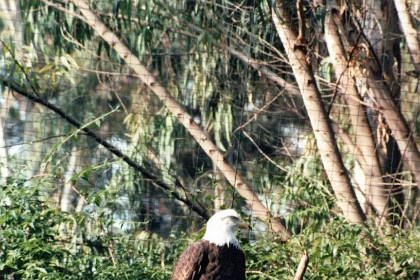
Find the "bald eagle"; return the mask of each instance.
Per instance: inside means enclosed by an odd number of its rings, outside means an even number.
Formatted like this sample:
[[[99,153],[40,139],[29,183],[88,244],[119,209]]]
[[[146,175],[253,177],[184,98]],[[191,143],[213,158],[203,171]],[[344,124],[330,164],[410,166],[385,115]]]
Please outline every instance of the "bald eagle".
[[[219,211],[208,220],[204,237],[199,241],[189,246],[182,254],[176,264],[172,273],[171,280],[245,280],[245,257],[243,252],[235,235],[235,231],[240,223],[240,215],[233,209]]]

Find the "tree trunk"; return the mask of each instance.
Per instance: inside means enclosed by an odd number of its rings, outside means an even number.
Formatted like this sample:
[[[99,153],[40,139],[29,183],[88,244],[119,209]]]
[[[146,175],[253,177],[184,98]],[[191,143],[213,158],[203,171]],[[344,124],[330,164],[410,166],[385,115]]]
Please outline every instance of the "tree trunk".
[[[400,24],[400,28],[402,29],[411,58],[417,75],[420,75],[420,44],[418,36],[418,31],[413,25],[408,8],[407,0],[393,0],[397,11]],[[414,5],[414,0],[413,3]]]
[[[388,88],[381,79],[379,73],[375,73],[372,68],[368,67],[367,69],[368,85],[375,101],[379,105],[378,109],[380,113],[382,113],[396,141],[407,166],[415,179],[418,187],[420,190],[420,154],[410,129],[403,116],[394,102],[391,97],[391,94]]]
[[[68,166],[66,167],[66,171],[64,175],[64,184],[62,192],[60,198],[60,205],[61,211],[68,212],[74,209],[74,206],[72,202],[73,191],[72,190],[72,183],[70,180],[75,171],[77,167],[77,162],[80,158],[80,151],[77,151],[75,147],[73,147],[68,162]]]
[[[372,205],[375,211],[381,215],[386,212],[388,202],[387,197],[387,193],[384,189],[385,185],[382,178],[382,172],[376,152],[376,147],[368,121],[365,106],[362,102],[356,86],[350,75],[345,51],[338,31],[340,22],[334,15],[330,13],[326,16],[325,27],[325,38],[327,45],[333,64],[337,78],[348,106],[349,114],[356,140],[356,146],[361,151],[364,161],[358,163],[363,173],[358,179],[363,178],[364,182],[358,183],[364,192],[363,196],[367,199],[365,209],[365,213],[369,213],[369,205]]]
[[[10,176],[10,173],[8,165],[8,152],[6,138],[7,140],[6,131],[4,125],[6,121],[8,113],[9,108],[10,100],[9,101],[10,95],[7,89],[3,87],[1,90],[2,91],[2,102],[0,102],[0,158],[1,159],[0,166],[0,183],[3,184],[5,183],[5,178]]]
[[[319,152],[326,172],[337,199],[337,203],[347,220],[353,223],[361,223],[365,221],[366,217],[361,208],[357,200],[356,195],[338,149],[331,125],[319,93],[314,76],[307,62],[307,57],[301,46],[296,48],[295,44],[298,39],[296,34],[291,28],[292,24],[287,13],[282,8],[281,1],[276,0],[276,10],[273,10],[272,14],[275,26],[279,35],[288,57],[292,70],[297,82],[313,128]]]
[[[361,32],[366,33],[364,43],[371,47],[359,63],[366,81],[365,85],[379,115],[382,114],[386,122],[384,125],[391,130],[387,134],[395,139],[402,157],[408,168],[415,179],[418,187],[420,190],[420,154],[411,131],[402,114],[397,105],[400,93],[400,88],[398,78],[400,71],[401,58],[399,52],[399,32],[397,19],[394,15],[396,11],[392,1],[388,2],[377,1],[369,2],[369,6],[359,8],[367,10],[366,16],[357,19],[364,24],[358,23]],[[392,146],[386,150],[387,158],[395,159],[399,154],[388,154],[397,150]],[[398,74],[393,68],[396,60],[398,68]],[[394,163],[395,165],[401,166],[400,162]],[[391,141],[387,146],[393,145]],[[391,165],[386,168],[391,170]]]

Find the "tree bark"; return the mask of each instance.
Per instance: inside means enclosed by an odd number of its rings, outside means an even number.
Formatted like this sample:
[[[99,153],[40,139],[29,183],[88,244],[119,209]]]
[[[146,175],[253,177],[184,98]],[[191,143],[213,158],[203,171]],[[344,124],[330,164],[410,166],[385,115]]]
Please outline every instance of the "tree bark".
[[[391,97],[391,94],[388,88],[381,79],[379,74],[371,67],[367,67],[367,76],[368,78],[367,83],[375,101],[379,106],[377,109],[383,114],[387,122],[387,124],[391,130],[396,142],[408,168],[416,181],[417,187],[420,191],[420,155],[412,133],[407,124],[403,116]]]
[[[160,84],[152,73],[143,64],[118,38],[114,33],[110,31],[90,9],[88,3],[82,0],[72,0],[75,6],[79,9],[85,20],[99,35],[103,40],[107,42],[138,75],[145,85],[147,85],[176,118],[189,132],[215,164],[228,181],[246,201],[253,212],[261,219],[269,223],[270,227],[274,232],[278,233],[283,240],[287,240],[291,235],[278,219],[273,218],[268,210],[246,183],[242,177],[226,160],[223,154],[211,140],[208,134],[199,126],[195,123],[193,119],[177,101],[170,94],[167,89]]]
[[[304,275],[306,271],[309,261],[309,259],[306,251],[305,250],[302,254],[301,259],[298,266],[297,270],[293,279],[294,280],[300,280],[304,279]]]
[[[418,32],[413,25],[407,5],[408,5],[407,0],[393,0],[397,11],[401,29],[404,35],[409,52],[414,65],[415,70],[418,76],[420,74],[420,45],[418,36]]]
[[[61,211],[68,212],[72,210],[74,210],[74,206],[72,202],[72,198],[73,194],[71,178],[77,168],[77,162],[80,158],[80,151],[79,151],[74,147],[73,147],[69,157],[68,164],[66,171],[64,175],[64,183],[62,192],[60,198],[60,205]]]
[[[388,194],[388,213],[392,212],[391,220],[396,221],[402,214],[400,210],[404,204],[404,194],[400,191],[402,186],[397,186],[395,182],[401,180],[402,162],[401,152],[395,138],[395,134],[390,128],[387,117],[381,111],[381,106],[378,102],[378,98],[373,92],[378,90],[371,87],[376,83],[380,83],[388,93],[389,100],[395,104],[395,109],[400,112],[399,103],[401,92],[402,62],[400,42],[403,37],[399,25],[396,8],[393,1],[385,1],[376,0],[363,3],[355,3],[355,8],[362,12],[354,13],[353,17],[355,28],[360,33],[356,42],[351,42],[355,45],[351,53],[352,72],[356,73],[353,78],[364,97],[364,101],[371,104],[368,110],[370,126],[378,133],[374,134],[377,141],[377,150],[380,161],[383,167],[384,180]]]
[[[7,140],[6,131],[4,125],[6,121],[9,108],[10,104],[10,95],[7,88],[1,89],[3,102],[1,103],[0,110],[0,160],[1,158],[0,167],[0,183],[5,185],[5,178],[9,177],[10,173],[8,163],[8,152],[6,138]]]
[[[382,178],[382,172],[376,152],[376,147],[371,129],[368,122],[365,105],[361,101],[357,88],[350,74],[346,58],[346,54],[339,33],[339,21],[334,14],[329,13],[326,17],[325,24],[325,38],[328,50],[332,59],[337,78],[348,106],[349,114],[356,140],[356,145],[363,155],[364,161],[358,162],[363,173],[364,181],[358,186],[363,187],[364,182],[364,197],[367,199],[365,209],[365,213],[369,213],[369,205],[372,205],[377,213],[382,216],[386,211],[388,203],[387,193],[384,189],[385,184]]]
[[[361,223],[365,221],[366,217],[359,204],[346,169],[338,149],[331,125],[324,107],[321,98],[314,76],[307,62],[307,57],[301,46],[295,48],[294,44],[297,40],[297,35],[291,28],[292,24],[287,13],[283,10],[281,1],[275,0],[276,8],[272,13],[274,23],[286,52],[292,69],[296,79],[313,128],[319,152],[326,172],[337,199],[337,204],[341,209],[346,219],[353,223]]]

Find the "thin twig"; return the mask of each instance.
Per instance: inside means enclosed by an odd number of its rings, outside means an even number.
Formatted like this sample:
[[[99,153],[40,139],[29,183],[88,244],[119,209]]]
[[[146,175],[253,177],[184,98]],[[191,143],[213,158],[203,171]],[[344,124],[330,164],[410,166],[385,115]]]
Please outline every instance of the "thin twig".
[[[287,172],[287,169],[286,169],[278,164],[273,160],[259,148],[259,147],[246,131],[242,131],[245,136],[252,142],[257,149],[269,162],[273,164],[278,168],[283,171]]]
[[[35,143],[45,142],[46,141],[57,138],[61,138],[67,136],[67,134],[61,134],[59,135],[55,135],[48,137],[31,141],[24,142],[20,142],[15,144],[11,144],[0,147],[0,149],[6,149],[18,146],[29,145],[31,145]]]
[[[278,94],[271,100],[261,108],[259,109],[255,113],[248,121],[241,125],[237,128],[235,130],[233,133],[237,132],[238,130],[242,129],[255,119],[257,116],[269,106],[279,97],[283,94],[283,91],[279,91],[281,92]]]
[[[85,196],[70,182],[72,180],[68,180],[67,183],[68,185],[69,183],[72,189],[83,201],[90,210],[91,214],[92,213],[95,220],[99,225],[100,223],[101,229],[103,234],[106,235],[106,230],[102,223],[99,220],[99,216],[95,210],[96,209],[91,208]],[[108,247],[107,245],[108,252],[110,256],[114,267],[116,266],[116,263],[115,258],[113,252],[113,247],[111,242],[109,240],[108,243]]]

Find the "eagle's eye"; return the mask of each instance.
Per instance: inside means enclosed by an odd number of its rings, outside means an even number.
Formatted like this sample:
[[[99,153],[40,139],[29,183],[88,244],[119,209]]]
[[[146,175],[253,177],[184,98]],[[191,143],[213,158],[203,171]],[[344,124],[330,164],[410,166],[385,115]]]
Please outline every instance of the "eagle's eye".
[[[227,216],[223,218],[223,220],[231,218],[229,219],[231,219],[236,222],[237,221],[239,221],[241,219],[235,216]]]

